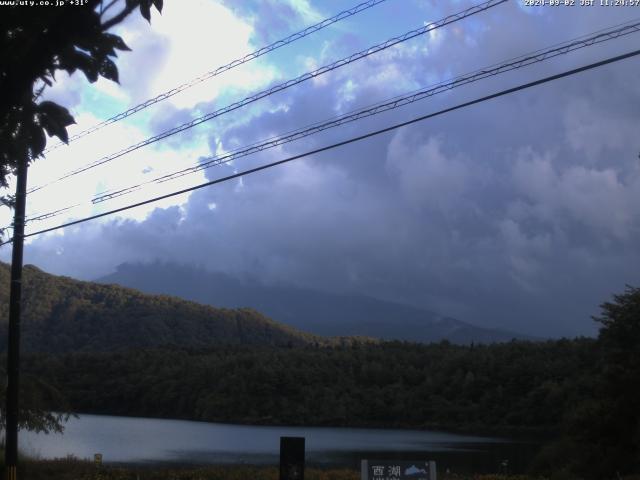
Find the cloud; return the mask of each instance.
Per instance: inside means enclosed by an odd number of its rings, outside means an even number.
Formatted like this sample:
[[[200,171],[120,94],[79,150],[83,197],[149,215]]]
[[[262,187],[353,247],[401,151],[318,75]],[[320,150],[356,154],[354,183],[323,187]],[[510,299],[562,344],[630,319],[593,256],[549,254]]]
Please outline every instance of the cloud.
[[[634,131],[640,89],[633,80],[635,66],[631,61],[482,104],[210,188],[132,214],[128,219],[109,219],[34,239],[26,250],[27,260],[54,271],[90,279],[107,274],[120,262],[159,259],[190,263],[235,274],[341,292],[358,292],[422,306],[481,325],[508,328],[539,335],[571,335],[595,332],[589,317],[613,293],[640,281],[636,266],[640,260],[640,168]],[[513,5],[459,23],[434,38],[422,38],[364,60],[219,119],[184,137],[180,136],[122,164],[118,179],[98,175],[81,190],[88,195],[99,179],[106,188],[141,180],[178,167],[192,165],[208,153],[227,151],[527,52],[550,44],[621,21],[618,9],[567,9],[533,15]],[[453,91],[393,111],[226,164],[164,185],[176,189],[317,148],[623,51],[624,41],[604,45]],[[172,126],[199,112],[218,106],[307,64],[321,65],[335,59],[340,50],[353,51],[373,42],[369,28],[345,30],[316,42],[316,48],[264,59],[250,82],[238,77],[216,85],[207,96],[159,106],[141,122],[115,128],[100,144],[111,147]],[[262,2],[258,5],[235,2],[206,8],[222,13],[215,18],[238,26],[238,43],[230,54],[239,54],[310,20],[315,4],[302,2]],[[181,30],[168,26],[155,33],[170,42],[158,55],[158,72],[170,72],[174,56],[189,49],[176,39]],[[385,21],[396,34],[411,23],[436,20],[442,5],[430,4]],[[142,90],[161,80],[141,79]],[[91,154],[89,142],[82,156]]]
[[[253,41],[257,44],[269,44],[289,34],[302,29],[307,26],[319,22],[323,18],[308,0],[281,0],[249,1],[239,2],[224,0],[223,4],[228,8],[232,9],[237,16],[252,25],[252,31]]]
[[[400,130],[389,144],[389,151],[387,157],[387,165],[392,175],[397,178],[401,192],[410,202],[420,206],[427,205],[433,205],[440,210],[459,204],[467,188],[469,170],[468,166],[458,159],[447,157],[442,151],[442,140],[436,137],[431,137],[422,142],[412,141],[408,137],[405,130]]]
[[[592,163],[604,160],[609,157],[608,153],[613,153],[622,146],[640,147],[639,142],[631,140],[635,138],[633,112],[626,113],[621,109],[614,110],[587,98],[574,98],[567,107],[564,113],[564,125],[567,132],[567,141],[570,147],[582,156],[585,161]],[[616,95],[619,99],[621,95]]]
[[[608,238],[612,240],[627,241],[640,232],[640,216],[633,205],[640,193],[640,171],[637,167],[634,172],[626,175],[617,168],[600,168],[581,166],[569,166],[561,170],[549,155],[540,157],[530,150],[522,153],[516,162],[513,171],[513,183],[529,203],[528,212],[539,220],[553,223],[556,229],[565,229],[568,225],[577,224],[601,238]],[[620,165],[625,163],[621,158]]]

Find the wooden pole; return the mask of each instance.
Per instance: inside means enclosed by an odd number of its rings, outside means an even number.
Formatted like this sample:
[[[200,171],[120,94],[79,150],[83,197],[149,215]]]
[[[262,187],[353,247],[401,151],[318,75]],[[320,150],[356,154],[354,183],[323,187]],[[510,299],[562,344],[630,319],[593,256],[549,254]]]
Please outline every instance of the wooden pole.
[[[14,215],[11,274],[8,337],[7,375],[6,422],[5,457],[6,480],[17,480],[18,446],[19,383],[20,331],[22,284],[23,254],[26,200],[27,172],[28,168],[27,161],[18,161],[17,172],[16,201]]]

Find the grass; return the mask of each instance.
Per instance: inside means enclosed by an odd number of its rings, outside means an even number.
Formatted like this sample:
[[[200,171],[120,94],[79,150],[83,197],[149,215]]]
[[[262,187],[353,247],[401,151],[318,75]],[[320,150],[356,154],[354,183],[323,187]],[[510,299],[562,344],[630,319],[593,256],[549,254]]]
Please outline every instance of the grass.
[[[274,466],[218,466],[196,467],[143,467],[106,465],[98,467],[91,461],[80,460],[74,457],[52,460],[26,460],[19,463],[18,480],[165,480],[279,480],[279,469]],[[305,480],[360,480],[360,472],[352,469],[328,469],[306,468],[305,473]],[[554,480],[553,475],[550,479],[523,475],[462,475],[438,473],[438,480]],[[623,480],[640,480],[640,476],[631,476]]]
[[[158,480],[279,480],[279,467],[237,466],[181,467],[124,467],[107,465],[98,467],[89,461],[82,461],[75,458],[29,461],[23,463],[19,466],[18,479],[39,480]],[[333,469],[329,470],[313,469],[305,469],[305,480],[360,480],[360,475],[358,471],[346,469]]]
[[[219,466],[197,467],[127,467],[106,465],[97,468],[92,461],[79,460],[73,456],[65,459],[47,460],[32,460],[24,461],[19,465],[18,479],[39,480],[182,480],[279,480],[279,471],[277,466]],[[305,473],[305,480],[360,480],[360,472],[352,469],[328,469],[306,468]],[[438,479],[443,480],[540,480],[533,477],[519,476],[484,475],[464,476],[439,474]]]

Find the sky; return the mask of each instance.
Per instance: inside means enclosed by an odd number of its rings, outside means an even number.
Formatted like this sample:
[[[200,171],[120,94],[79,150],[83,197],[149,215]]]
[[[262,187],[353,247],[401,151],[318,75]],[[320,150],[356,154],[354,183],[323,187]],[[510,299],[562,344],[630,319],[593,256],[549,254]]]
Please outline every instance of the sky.
[[[552,337],[596,334],[599,305],[629,285],[640,286],[640,137],[637,133],[640,97],[638,57],[479,104],[250,175],[89,222],[28,238],[24,260],[49,272],[89,280],[109,274],[121,263],[161,261],[192,265],[266,283],[298,286],[337,293],[357,293],[414,305],[481,326]],[[528,7],[523,0],[514,0],[433,31],[268,97],[65,180],[52,183],[28,196],[28,216],[80,204],[62,215],[27,225],[28,233],[151,198],[335,143],[527,82],[633,50],[640,44],[638,32],[445,92],[416,103],[97,204],[90,203],[93,196],[196,165],[211,157],[526,54],[640,17],[638,7],[572,6]],[[167,0],[161,16],[155,11],[150,25],[136,12],[115,30],[133,50],[119,55],[120,85],[103,79],[92,85],[80,74],[58,74],[56,84],[43,95],[69,108],[77,120],[71,134],[357,4],[344,0]],[[470,7],[471,1],[387,0],[377,6],[198,85],[48,154],[29,169],[29,187],[44,185],[81,166],[275,85]],[[0,260],[10,260],[10,246],[2,246]],[[10,224],[10,211],[1,210],[0,222]]]

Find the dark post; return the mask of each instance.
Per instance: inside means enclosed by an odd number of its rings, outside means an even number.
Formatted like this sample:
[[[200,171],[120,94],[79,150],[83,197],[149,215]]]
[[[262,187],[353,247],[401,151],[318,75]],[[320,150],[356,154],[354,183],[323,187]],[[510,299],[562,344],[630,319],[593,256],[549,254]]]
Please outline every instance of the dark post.
[[[280,480],[304,480],[305,450],[305,437],[280,437]]]
[[[7,377],[6,422],[5,456],[6,480],[17,480],[18,443],[19,379],[19,362],[20,328],[22,275],[26,196],[27,174],[27,161],[18,161],[17,171],[16,202],[14,215],[11,275],[8,338]]]

